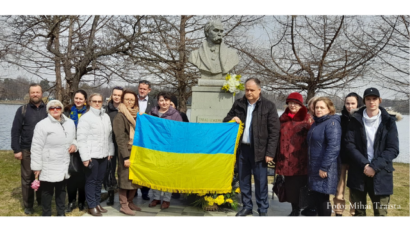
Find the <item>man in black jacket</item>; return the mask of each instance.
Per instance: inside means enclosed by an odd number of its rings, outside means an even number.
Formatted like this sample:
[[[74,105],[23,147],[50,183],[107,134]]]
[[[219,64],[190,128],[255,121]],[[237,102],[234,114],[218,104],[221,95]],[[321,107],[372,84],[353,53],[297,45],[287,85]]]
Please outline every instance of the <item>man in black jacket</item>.
[[[113,121],[118,112],[118,107],[121,102],[122,95],[124,90],[122,87],[113,87],[111,98],[111,99],[108,103],[108,105],[104,108],[106,113],[108,114],[110,118],[111,124],[113,127]],[[118,157],[118,146],[115,137],[114,133],[112,133],[112,137],[114,145],[115,150],[114,155],[110,160],[111,165],[111,178],[116,182],[111,182],[114,184],[114,188],[117,183],[115,179],[116,161]],[[108,198],[107,205],[113,205],[114,203],[114,195],[115,193],[113,188],[108,188]],[[104,180],[104,184],[107,185],[108,175],[107,173]],[[109,171],[108,168],[107,171]]]
[[[231,109],[223,121],[226,122],[233,120],[239,123],[244,122],[244,131],[240,139],[241,143],[237,155],[237,160],[239,171],[239,181],[243,205],[243,209],[236,214],[236,216],[244,216],[252,214],[252,210],[253,206],[252,201],[251,176],[253,171],[255,186],[255,192],[256,202],[258,206],[258,212],[260,216],[266,216],[269,205],[268,200],[267,173],[267,163],[271,162],[275,156],[279,138],[280,124],[275,104],[261,96],[261,90],[260,81],[256,78],[248,78],[245,83],[245,97],[235,101]]]
[[[33,214],[34,191],[31,187],[31,184],[35,177],[30,165],[31,159],[30,152],[34,129],[38,122],[47,117],[46,106],[42,100],[42,90],[40,85],[36,84],[31,84],[29,88],[29,96],[30,100],[28,104],[20,107],[16,112],[11,131],[11,145],[16,159],[21,161],[21,181],[24,209],[25,214]],[[36,193],[36,199],[39,205],[41,205],[41,187]]]
[[[396,125],[396,119],[383,108],[378,105],[382,102],[379,92],[376,88],[369,88],[365,90],[363,98],[366,105],[354,113],[345,136],[346,147],[350,163],[347,186],[350,188],[352,205],[355,209],[355,216],[366,216],[366,197],[368,193],[372,202],[375,216],[383,216],[387,215],[387,209],[390,197],[393,193],[393,169],[392,161],[399,155],[399,146],[398,133]]]

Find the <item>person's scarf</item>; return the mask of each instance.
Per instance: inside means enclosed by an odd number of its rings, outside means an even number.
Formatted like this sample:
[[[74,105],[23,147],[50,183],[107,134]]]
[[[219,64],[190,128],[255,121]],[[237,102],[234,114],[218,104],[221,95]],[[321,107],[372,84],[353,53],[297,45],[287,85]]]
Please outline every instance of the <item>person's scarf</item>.
[[[74,104],[71,108],[70,118],[74,121],[76,128],[78,124],[79,116],[77,115],[81,114],[84,114],[86,111],[87,107],[85,106],[84,106],[80,109],[78,110],[76,106]]]
[[[137,114],[139,111],[139,107],[137,106],[133,107],[135,108],[130,108],[126,106],[122,103],[120,103],[117,109],[119,110],[117,111],[125,115],[127,119],[131,124],[130,129],[130,133],[129,135],[130,139],[128,144],[131,145],[132,145],[135,131],[136,122],[136,118]]]

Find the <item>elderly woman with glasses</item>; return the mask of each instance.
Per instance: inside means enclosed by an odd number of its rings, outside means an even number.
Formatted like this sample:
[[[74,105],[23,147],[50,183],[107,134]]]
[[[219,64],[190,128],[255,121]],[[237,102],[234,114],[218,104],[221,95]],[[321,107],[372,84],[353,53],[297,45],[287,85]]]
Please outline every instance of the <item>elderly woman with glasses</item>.
[[[75,136],[75,126],[74,122],[63,114],[63,106],[61,102],[57,100],[51,100],[47,105],[48,117],[42,120],[35,126],[31,149],[31,168],[34,172],[36,179],[40,178],[42,193],[41,199],[42,211],[42,216],[51,216],[51,203],[53,194],[55,193],[55,199],[57,210],[57,216],[65,216],[65,179],[69,179],[68,169],[70,158],[70,153],[77,151]]]
[[[85,187],[86,199],[88,206],[88,213],[94,216],[102,216],[102,212],[106,214],[107,210],[102,208],[100,204],[102,184],[107,167],[107,162],[114,154],[114,146],[112,138],[112,128],[110,119],[102,107],[103,100],[101,94],[95,93],[90,96],[89,100],[90,110],[80,118],[77,128],[77,136],[79,152],[84,165],[86,168],[85,172],[86,180]]]

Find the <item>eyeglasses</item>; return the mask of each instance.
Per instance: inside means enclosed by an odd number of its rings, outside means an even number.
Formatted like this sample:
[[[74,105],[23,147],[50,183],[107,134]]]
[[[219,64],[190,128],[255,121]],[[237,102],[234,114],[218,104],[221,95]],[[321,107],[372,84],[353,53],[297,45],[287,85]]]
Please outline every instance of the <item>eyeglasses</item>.
[[[62,110],[62,107],[59,106],[57,107],[49,107],[49,111],[55,111],[53,110],[60,111]]]
[[[134,99],[124,99],[124,101],[132,102],[136,102],[135,101]]]
[[[100,103],[100,104],[104,101],[99,100],[101,101],[93,100],[90,102],[95,103]]]

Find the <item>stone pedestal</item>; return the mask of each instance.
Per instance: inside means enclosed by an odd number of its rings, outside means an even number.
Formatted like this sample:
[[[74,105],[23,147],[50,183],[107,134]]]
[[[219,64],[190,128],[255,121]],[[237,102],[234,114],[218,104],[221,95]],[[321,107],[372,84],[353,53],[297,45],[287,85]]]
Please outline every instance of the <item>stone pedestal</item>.
[[[221,83],[215,83],[219,80],[211,80],[216,85],[212,86],[209,82],[206,83],[208,86],[199,85],[192,88],[192,98],[190,122],[207,123],[217,123],[222,122],[223,118],[227,115],[233,104],[235,98],[232,93],[228,93],[223,90],[221,90],[224,80],[221,80]],[[205,84],[201,82],[198,84]]]

